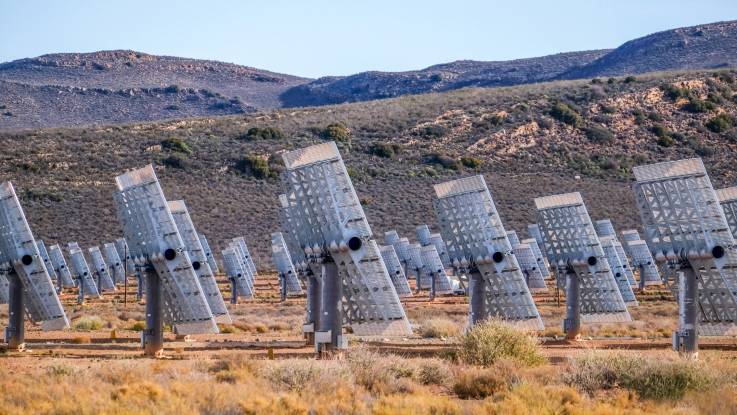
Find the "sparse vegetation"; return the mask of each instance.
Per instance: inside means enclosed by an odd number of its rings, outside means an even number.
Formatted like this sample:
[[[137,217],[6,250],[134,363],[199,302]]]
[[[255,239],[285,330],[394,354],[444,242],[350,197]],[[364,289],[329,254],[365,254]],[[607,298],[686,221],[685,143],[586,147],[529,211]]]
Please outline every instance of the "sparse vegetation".
[[[104,323],[99,316],[83,316],[78,319],[74,322],[73,326],[75,330],[86,331],[91,331],[98,330],[102,328]]]
[[[725,113],[721,113],[707,121],[705,125],[709,130],[713,132],[718,133],[724,132],[731,128],[733,124],[733,119],[730,115]]]
[[[393,158],[400,153],[402,149],[401,145],[396,144],[392,143],[380,142],[382,143],[377,143],[372,146],[370,152],[375,155],[380,157],[387,158]]]
[[[424,322],[420,329],[420,335],[425,338],[446,338],[458,336],[462,330],[459,324],[451,320],[445,319],[432,319]]]
[[[280,129],[272,127],[258,128],[260,127],[251,127],[244,136],[240,136],[244,139],[251,140],[280,140],[284,138],[284,133]]]
[[[168,138],[160,142],[162,149],[170,151],[189,155],[192,154],[192,150],[190,146],[183,140],[179,138]]]
[[[247,155],[236,162],[235,169],[242,173],[259,179],[274,178],[278,176],[278,173],[271,170],[268,159],[260,156],[252,155]]]
[[[550,115],[557,120],[574,127],[579,127],[583,123],[581,116],[567,104],[558,102],[553,105],[549,112]]]
[[[611,144],[614,140],[614,135],[606,128],[601,126],[595,125],[591,125],[593,126],[585,127],[583,130],[587,137],[592,143],[601,145],[606,144]]]
[[[491,366],[503,359],[514,361],[527,366],[535,366],[543,364],[547,361],[538,348],[538,340],[530,334],[517,329],[506,323],[494,320],[490,320],[476,325],[462,337],[458,353],[459,359],[465,363],[487,367]]]
[[[321,135],[323,139],[335,141],[337,143],[346,145],[350,147],[351,141],[351,131],[345,124],[341,123],[331,123],[323,130]]]

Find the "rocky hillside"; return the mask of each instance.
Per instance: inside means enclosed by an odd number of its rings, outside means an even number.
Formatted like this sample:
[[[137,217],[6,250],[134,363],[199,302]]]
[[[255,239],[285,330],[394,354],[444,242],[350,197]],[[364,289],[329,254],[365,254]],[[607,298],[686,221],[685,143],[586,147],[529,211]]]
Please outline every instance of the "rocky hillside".
[[[0,129],[15,129],[66,126],[100,125],[190,117],[245,113],[282,107],[302,107],[366,101],[433,92],[443,92],[469,87],[499,87],[559,80],[633,75],[659,71],[732,67],[737,63],[737,22],[722,22],[661,32],[628,42],[616,49],[565,53],[541,57],[499,62],[459,61],[408,72],[367,72],[345,77],[328,77],[312,80],[221,62],[152,55],[133,51],[108,51],[80,54],[54,54],[0,64]]]
[[[361,101],[428,92],[451,90],[470,86],[483,87],[505,86],[564,79],[577,79],[607,76],[634,75],[657,71],[715,68],[737,65],[737,22],[730,21],[664,31],[630,41],[613,50],[604,50],[567,53],[542,57],[501,62],[475,62],[463,61],[433,66],[419,71],[399,72],[367,72],[345,77],[327,77],[293,87],[281,96],[285,106],[319,105]]]
[[[103,51],[83,54],[54,54],[0,64],[0,105],[6,108],[0,114],[0,128],[30,128],[54,126],[70,126],[168,119],[195,116],[233,114],[281,106],[278,96],[290,87],[309,81],[305,79],[222,62],[153,55],[132,51]]]
[[[48,129],[25,132],[0,132],[0,177],[14,181],[36,235],[53,242],[77,240],[84,245],[99,244],[120,234],[113,207],[114,176],[130,168],[154,162],[168,198],[186,200],[197,226],[208,235],[216,249],[224,247],[224,240],[245,234],[261,266],[268,267],[269,233],[278,228],[278,195],[281,191],[279,153],[330,139],[338,141],[375,234],[394,228],[410,237],[416,224],[436,225],[431,200],[432,184],[470,174],[484,173],[506,226],[524,232],[525,225],[535,219],[533,197],[562,192],[581,190],[593,219],[611,217],[619,228],[638,225],[630,183],[633,165],[695,156],[703,157],[716,187],[737,184],[734,161],[737,156],[737,72],[727,70],[612,78],[608,80],[561,81],[502,88],[476,88],[359,103],[140,124],[72,129]]]

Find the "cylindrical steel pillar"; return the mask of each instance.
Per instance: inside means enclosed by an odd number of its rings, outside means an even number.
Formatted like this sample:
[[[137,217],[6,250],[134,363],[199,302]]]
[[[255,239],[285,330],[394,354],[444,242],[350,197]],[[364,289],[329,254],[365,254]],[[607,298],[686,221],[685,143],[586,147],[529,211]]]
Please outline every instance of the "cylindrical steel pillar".
[[[697,330],[698,316],[698,282],[696,274],[691,266],[689,265],[682,267],[679,282],[679,328],[675,335],[674,345],[676,350],[686,355],[695,357],[698,353],[698,334]]]
[[[143,333],[143,340],[144,356],[155,357],[160,356],[163,351],[163,317],[161,287],[159,277],[157,273],[154,269],[148,269],[145,271],[146,279],[146,327]]]
[[[342,328],[342,311],[341,307],[342,291],[342,284],[337,266],[334,262],[330,261],[324,263],[321,312],[319,323],[319,331],[323,332],[330,331],[331,335],[331,343],[321,345],[323,349],[319,351],[336,349],[341,346]]]
[[[580,296],[580,283],[578,277],[573,269],[569,267],[566,273],[566,317],[564,321],[564,331],[567,339],[571,340],[575,340],[580,337],[581,327],[580,309],[581,305]]]
[[[469,275],[469,300],[471,309],[470,324],[474,325],[482,321],[486,318],[486,311],[484,305],[484,297],[485,283],[483,277],[480,272],[471,272]]]
[[[9,283],[9,321],[5,335],[9,350],[21,350],[25,347],[24,340],[25,331],[24,326],[24,297],[22,284],[15,270],[11,268],[10,272],[6,275]]]

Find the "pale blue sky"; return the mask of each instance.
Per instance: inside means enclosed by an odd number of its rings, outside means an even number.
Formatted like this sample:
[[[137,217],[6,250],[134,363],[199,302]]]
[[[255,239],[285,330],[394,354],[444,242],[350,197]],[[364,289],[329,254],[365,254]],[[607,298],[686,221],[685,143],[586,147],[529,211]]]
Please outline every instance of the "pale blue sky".
[[[0,0],[0,62],[58,52],[85,52],[107,49],[132,49],[149,53],[220,60],[303,76],[344,75],[366,70],[408,70],[460,59],[499,60],[537,56],[559,52],[616,47],[627,40],[661,30],[737,18],[737,0],[626,0],[452,1],[388,1],[294,1],[278,0],[248,1],[64,0]]]

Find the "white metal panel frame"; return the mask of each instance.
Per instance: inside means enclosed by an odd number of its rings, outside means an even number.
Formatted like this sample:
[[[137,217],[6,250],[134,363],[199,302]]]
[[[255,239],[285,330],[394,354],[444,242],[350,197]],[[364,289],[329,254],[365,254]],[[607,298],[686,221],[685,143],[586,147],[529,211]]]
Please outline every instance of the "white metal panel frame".
[[[379,248],[382,258],[393,283],[396,291],[399,297],[412,297],[412,292],[409,283],[400,261],[393,246],[391,245],[380,245]]]
[[[71,269],[76,281],[82,281],[84,291],[84,295],[95,297],[100,297],[100,290],[95,279],[93,273],[89,267],[83,251],[76,242],[69,242],[68,247],[70,257]]]
[[[119,220],[123,226],[125,237],[133,260],[144,266],[153,266],[159,277],[163,295],[164,316],[179,334],[218,333],[218,328],[211,310],[190,260],[186,252],[186,248],[177,228],[152,165],[131,171],[116,177],[116,183],[119,191],[115,196]]]
[[[12,266],[24,289],[26,313],[33,322],[40,323],[43,330],[56,330],[69,327],[69,323],[51,279],[44,265],[33,235],[13,186],[10,182],[0,183],[0,266]]]
[[[281,232],[275,232],[271,234],[272,260],[276,268],[277,273],[285,278],[286,292],[287,295],[303,295],[303,288],[301,282],[297,277],[297,273],[292,261],[285,239]]]
[[[363,210],[334,141],[289,152],[283,154],[286,169],[283,175],[290,215],[292,215],[296,238],[304,249],[309,261],[318,262],[327,256],[332,257],[337,266],[342,283],[342,303],[344,323],[351,325],[354,334],[361,336],[404,336],[411,333],[410,325],[375,241]],[[353,247],[347,246],[350,241],[356,241]]]
[[[115,283],[108,271],[108,267],[104,260],[102,253],[98,246],[89,247],[88,251],[94,268],[94,273],[98,278],[99,284],[98,289],[103,290],[116,291]]]
[[[631,317],[609,264],[580,193],[576,192],[548,196],[534,199],[538,214],[538,223],[541,234],[546,243],[549,257],[562,275],[570,267],[576,274],[579,281],[581,305],[580,309],[581,323],[588,323],[631,321]]]
[[[70,269],[67,264],[62,251],[61,247],[57,244],[56,244],[49,247],[49,256],[56,273],[62,277],[62,284],[64,288],[70,288],[75,286],[75,282],[72,276]]]

